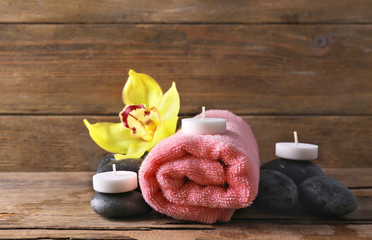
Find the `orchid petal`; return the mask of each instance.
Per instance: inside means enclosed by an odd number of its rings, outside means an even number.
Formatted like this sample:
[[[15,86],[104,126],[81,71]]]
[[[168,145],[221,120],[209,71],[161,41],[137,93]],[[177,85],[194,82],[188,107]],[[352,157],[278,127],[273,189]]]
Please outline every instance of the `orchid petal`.
[[[163,121],[177,116],[179,112],[180,106],[180,99],[176,86],[175,82],[173,82],[171,88],[165,93],[161,99],[160,105],[158,109],[161,117],[162,122]]]
[[[122,123],[118,123],[100,122],[95,124],[91,124],[84,118],[84,123],[88,129],[91,137],[95,143],[108,152],[126,154],[130,146],[130,145],[139,143],[143,139],[136,137],[132,136],[130,129],[125,128]]]
[[[137,105],[144,104],[147,108],[156,107],[160,104],[161,97],[163,94],[162,90],[158,83],[151,77],[145,74],[137,73],[133,70],[130,70],[128,79],[123,89],[122,95],[123,101],[126,105]]]
[[[156,130],[152,142],[151,140],[152,145],[151,147],[155,146],[157,143],[166,138],[169,137],[175,133],[177,125],[178,118],[177,116],[175,117],[169,118],[161,122]]]
[[[115,154],[114,156],[116,160],[121,160],[131,158],[138,158],[142,157],[145,153],[147,151],[151,149],[151,143],[142,141],[141,143],[137,144],[131,144],[128,150],[128,153],[124,155],[122,154]]]

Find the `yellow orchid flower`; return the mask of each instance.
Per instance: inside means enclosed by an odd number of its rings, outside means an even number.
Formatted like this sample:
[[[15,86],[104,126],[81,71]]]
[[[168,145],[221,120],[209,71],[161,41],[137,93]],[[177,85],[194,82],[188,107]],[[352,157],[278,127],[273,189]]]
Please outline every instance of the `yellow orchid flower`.
[[[163,95],[162,89],[154,79],[147,75],[138,73],[130,69],[128,79],[123,89],[122,95],[125,106],[123,110],[119,113],[121,123],[113,123],[103,122],[94,124],[90,124],[85,118],[84,123],[88,129],[91,137],[100,147],[109,152],[115,153],[116,160],[120,160],[128,158],[140,158],[160,141],[165,138],[169,137],[175,133],[180,105],[179,95],[174,82],[169,90]]]

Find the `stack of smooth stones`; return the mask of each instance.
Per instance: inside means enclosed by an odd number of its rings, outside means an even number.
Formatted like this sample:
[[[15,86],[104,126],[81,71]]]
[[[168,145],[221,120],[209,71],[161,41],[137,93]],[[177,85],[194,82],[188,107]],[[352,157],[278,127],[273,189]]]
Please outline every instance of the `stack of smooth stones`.
[[[107,218],[135,218],[147,215],[153,210],[144,200],[138,186],[138,172],[142,159],[127,159],[116,162],[114,157],[112,154],[104,157],[99,163],[96,174],[93,177],[93,187],[96,192],[91,201],[91,206],[94,211],[100,215]],[[115,168],[116,174],[114,177],[113,167]]]
[[[343,184],[336,179],[325,175],[321,168],[312,162],[318,155],[318,145],[299,143],[276,143],[276,156],[280,158],[273,160],[261,166],[260,175],[259,192],[255,202],[258,207],[269,211],[286,212],[293,210],[303,209],[313,214],[331,217],[335,217],[345,215],[354,211],[357,206],[357,201],[353,193]]]

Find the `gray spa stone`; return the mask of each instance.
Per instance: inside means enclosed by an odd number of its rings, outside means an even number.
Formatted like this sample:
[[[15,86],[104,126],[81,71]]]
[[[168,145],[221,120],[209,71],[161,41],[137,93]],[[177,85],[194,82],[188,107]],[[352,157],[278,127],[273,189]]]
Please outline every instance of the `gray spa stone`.
[[[357,205],[357,200],[353,193],[344,185],[340,182],[334,178],[327,176],[317,176],[306,179],[299,186],[299,190],[301,198],[302,205],[310,212],[327,216],[340,216],[348,214],[352,212],[356,209]]]
[[[143,160],[144,159],[126,159],[115,162],[114,154],[104,156],[100,161],[96,172],[97,173],[112,171],[112,164],[115,163],[116,165],[116,170],[119,171],[119,170],[124,171],[132,171],[138,173],[140,166]]]
[[[91,206],[94,211],[98,214],[104,217],[111,218],[132,218],[141,217],[147,215],[151,212],[151,208],[144,200],[141,193],[134,191],[129,192],[113,194],[108,194],[96,192],[91,201]]]
[[[296,184],[299,184],[304,180],[311,177],[316,176],[324,176],[324,172],[317,165],[311,161],[305,161],[281,159],[282,158],[274,160],[273,160],[261,166],[261,169],[268,169],[278,171],[286,175],[292,179]]]
[[[292,208],[296,205],[298,198],[298,191],[297,186],[293,180],[284,174],[274,170],[265,169],[267,170],[261,170],[260,173],[259,191],[254,203],[260,208],[267,210],[273,210],[280,211]]]

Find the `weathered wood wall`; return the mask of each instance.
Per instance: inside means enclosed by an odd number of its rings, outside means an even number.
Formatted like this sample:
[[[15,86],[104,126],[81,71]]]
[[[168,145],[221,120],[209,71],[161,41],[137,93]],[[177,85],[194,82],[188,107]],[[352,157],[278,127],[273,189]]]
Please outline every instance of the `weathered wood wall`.
[[[320,157],[316,162],[323,167],[372,167],[372,1],[303,1],[296,3],[292,1],[198,1],[185,0],[175,1],[102,1],[72,0],[52,1],[48,0],[22,1],[0,0],[0,171],[75,171],[94,170],[104,152],[92,142],[82,122],[83,117],[95,121],[118,121],[117,114],[122,108],[121,93],[129,68],[152,75],[166,91],[174,80],[181,95],[181,117],[198,113],[201,107],[227,109],[242,116],[252,127],[259,142],[262,163],[273,159],[275,141],[292,141],[292,131],[297,129],[301,141],[320,145]]]

